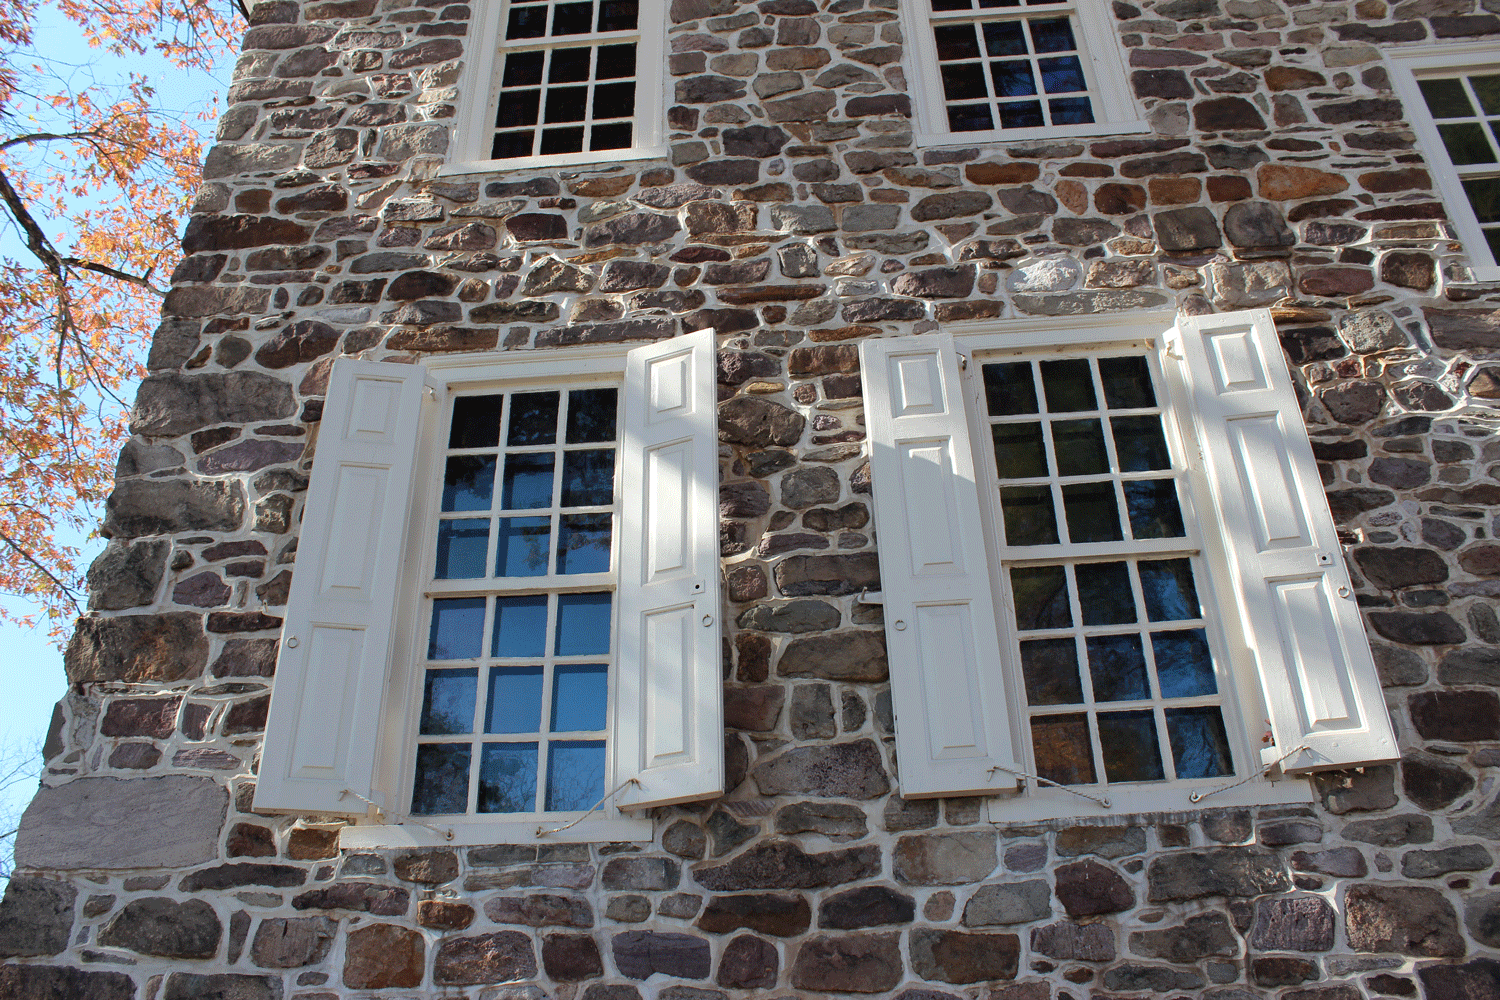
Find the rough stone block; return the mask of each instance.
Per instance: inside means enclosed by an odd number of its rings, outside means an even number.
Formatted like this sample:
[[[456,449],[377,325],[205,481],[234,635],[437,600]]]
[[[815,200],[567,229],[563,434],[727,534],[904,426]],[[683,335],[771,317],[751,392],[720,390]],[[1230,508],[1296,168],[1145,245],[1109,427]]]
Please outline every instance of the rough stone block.
[[[22,869],[61,869],[183,868],[201,864],[217,856],[219,835],[228,805],[228,791],[209,778],[180,775],[138,779],[81,778],[64,785],[40,790],[23,816],[16,842],[16,865]],[[139,836],[141,830],[153,831],[149,839]]]

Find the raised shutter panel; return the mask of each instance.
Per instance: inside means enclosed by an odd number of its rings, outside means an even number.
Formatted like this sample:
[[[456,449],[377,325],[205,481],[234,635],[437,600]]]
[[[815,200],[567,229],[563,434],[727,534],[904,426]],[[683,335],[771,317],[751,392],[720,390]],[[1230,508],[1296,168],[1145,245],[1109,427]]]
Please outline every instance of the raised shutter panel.
[[[718,796],[723,790],[723,729],[717,505],[718,465],[714,335],[710,329],[632,350],[626,359],[619,584],[619,658],[616,672],[613,785],[635,778],[613,798],[619,808],[634,809]]]
[[[363,814],[367,806],[348,791],[373,799],[372,780],[382,696],[387,678],[402,548],[406,535],[423,386],[422,367],[341,359],[333,367],[305,507],[255,795],[256,809]]]
[[[905,798],[990,792],[1015,788],[1016,776],[994,767],[1016,768],[1009,718],[1011,702],[1000,652],[978,491],[956,351],[950,335],[927,335],[864,341],[861,352],[866,420],[872,446],[872,476],[901,793]]]
[[[1244,630],[1258,669],[1276,744],[1261,751],[1266,764],[1300,747],[1307,748],[1283,761],[1283,770],[1304,771],[1353,766],[1395,760],[1399,752],[1299,405],[1270,314],[1259,310],[1178,320],[1192,394],[1191,406],[1219,514]]]

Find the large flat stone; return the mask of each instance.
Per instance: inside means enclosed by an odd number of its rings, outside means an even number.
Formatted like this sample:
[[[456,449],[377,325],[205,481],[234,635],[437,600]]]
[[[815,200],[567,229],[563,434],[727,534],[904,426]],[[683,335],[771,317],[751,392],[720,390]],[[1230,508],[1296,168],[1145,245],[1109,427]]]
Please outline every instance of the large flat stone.
[[[64,869],[180,868],[201,864],[217,856],[219,835],[228,805],[228,792],[209,778],[175,775],[143,779],[83,778],[55,788],[43,788],[25,811],[16,841],[16,864],[20,869]]]
[[[90,1000],[133,1000],[136,996],[135,986],[129,976],[121,972],[86,972],[75,969],[46,966],[9,966],[0,966],[0,995],[10,1000],[74,1000],[81,997]]]
[[[8,881],[0,907],[0,957],[54,955],[66,949],[70,940],[77,890],[72,884],[55,880],[16,875]]]
[[[64,663],[68,681],[78,684],[118,681],[135,682],[171,682],[200,675],[207,661],[208,643],[199,615],[189,612],[80,619],[65,653]]]

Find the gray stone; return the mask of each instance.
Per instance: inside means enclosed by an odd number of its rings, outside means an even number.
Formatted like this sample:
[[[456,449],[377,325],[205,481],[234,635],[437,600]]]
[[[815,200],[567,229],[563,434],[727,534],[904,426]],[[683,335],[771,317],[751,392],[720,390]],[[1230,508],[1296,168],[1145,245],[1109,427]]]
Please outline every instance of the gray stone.
[[[77,889],[69,883],[22,875],[13,875],[6,884],[3,901],[0,901],[0,957],[28,957],[58,954],[67,948],[70,940]]]
[[[814,466],[790,471],[781,478],[781,502],[786,507],[799,510],[817,505],[837,502],[840,494],[839,478],[835,470],[825,467]]]
[[[172,972],[167,979],[161,1000],[281,1000],[282,994],[280,977],[237,974],[203,974]]]
[[[1169,252],[1189,252],[1216,249],[1223,244],[1213,211],[1203,207],[1195,206],[1158,212],[1151,218],[1158,242],[1163,250]]]
[[[752,775],[762,795],[800,793],[823,797],[869,799],[885,794],[890,788],[879,746],[872,740],[865,739],[829,746],[798,746],[754,768]]]
[[[1426,1000],[1500,1000],[1500,961],[1488,958],[1477,958],[1460,965],[1431,965],[1420,968],[1418,974]]]
[[[679,857],[692,859],[703,858],[706,848],[706,838],[701,828],[685,820],[680,820],[672,824],[663,835],[663,848]]]
[[[1466,952],[1452,907],[1439,891],[1426,888],[1378,884],[1360,884],[1349,888],[1345,904],[1346,928],[1350,947],[1359,952],[1394,953],[1426,957],[1458,957]]]
[[[1424,809],[1434,811],[1444,809],[1475,787],[1475,778],[1462,768],[1435,757],[1413,755],[1403,759],[1401,766],[1403,792],[1407,798]],[[1456,649],[1450,656],[1463,652]],[[1454,683],[1445,679],[1445,683]]]
[[[93,563],[87,572],[91,608],[101,610],[120,610],[151,604],[166,569],[166,559],[172,544],[164,539],[124,544],[111,544]]]
[[[80,778],[62,786],[41,789],[23,815],[16,841],[16,867],[41,870],[183,868],[201,864],[218,856],[219,835],[228,807],[228,791],[209,778],[173,775],[143,779]],[[151,837],[140,837],[141,830],[151,830]]]
[[[699,928],[714,934],[724,934],[743,928],[781,937],[797,936],[806,931],[811,924],[811,911],[806,899],[799,895],[767,893],[712,897],[696,923]]]
[[[559,894],[542,893],[523,896],[496,895],[484,903],[484,913],[489,920],[503,924],[518,924],[535,927],[556,926],[586,928],[594,926],[593,912],[586,900]]]
[[[792,700],[788,720],[794,738],[800,741],[833,738],[837,732],[834,718],[832,694],[828,684],[804,684],[793,687]]]
[[[260,967],[281,969],[303,967],[321,962],[331,949],[338,926],[337,921],[326,917],[307,917],[303,918],[265,918],[259,925],[251,946],[251,958]]]
[[[1291,863],[1294,870],[1316,872],[1343,878],[1360,878],[1368,874],[1368,866],[1362,854],[1356,847],[1342,847],[1313,853],[1298,851],[1291,854]]]
[[[740,396],[729,400],[719,406],[719,434],[721,439],[730,443],[763,447],[774,445],[787,446],[795,444],[799,441],[806,423],[806,418],[782,405],[760,397]]]
[[[677,862],[666,858],[616,857],[605,864],[601,875],[603,887],[610,890],[638,890],[645,891],[675,889],[680,879],[681,867]]]
[[[417,156],[442,154],[447,150],[449,139],[449,127],[445,124],[400,124],[386,126],[378,130],[379,142],[376,153],[378,158],[391,162],[404,162]]]
[[[1108,989],[1128,991],[1152,991],[1157,994],[1165,994],[1175,990],[1195,990],[1204,984],[1202,976],[1193,971],[1172,969],[1159,966],[1124,965],[1112,968],[1105,973],[1103,983]]]
[[[1058,855],[1064,857],[1074,857],[1090,854],[1109,859],[1122,857],[1143,852],[1146,848],[1145,830],[1139,827],[1099,826],[1073,826],[1059,831],[1055,841],[1055,849]]]
[[[1430,843],[1434,835],[1432,821],[1426,815],[1406,814],[1378,819],[1356,821],[1345,824],[1341,834],[1345,839],[1382,846],[1395,846],[1411,843]]]
[[[808,854],[795,843],[772,839],[759,844],[726,863],[696,870],[693,877],[701,886],[716,891],[733,891],[747,889],[795,889],[837,885],[877,875],[881,870],[879,849],[871,846]]]
[[[146,437],[172,437],[205,427],[228,423],[248,423],[285,419],[297,411],[290,384],[276,377],[254,372],[207,373],[190,375],[174,372],[164,372],[148,376],[141,384],[131,416],[132,433]]]
[[[1152,902],[1193,899],[1214,896],[1247,897],[1290,889],[1290,879],[1276,856],[1252,849],[1227,847],[1201,851],[1174,853],[1154,859],[1147,869],[1148,899]]]
[[[1472,937],[1483,945],[1492,948],[1500,947],[1500,893],[1491,893],[1487,895],[1469,898],[1465,904],[1465,923]]]
[[[1439,664],[1438,678],[1441,683],[1448,685],[1469,685],[1500,686],[1500,650],[1487,649],[1475,646],[1468,646],[1451,650],[1445,654]]]
[[[1305,952],[1326,951],[1332,948],[1335,940],[1335,913],[1326,901],[1318,897],[1301,896],[1260,900],[1256,905],[1255,920],[1249,936],[1250,943],[1253,948],[1266,951],[1300,951]]]
[[[199,898],[181,902],[161,896],[134,900],[125,905],[99,933],[99,944],[126,948],[143,954],[180,959],[201,959],[215,957],[223,930],[213,907]]]
[[[209,531],[234,532],[243,526],[246,503],[244,484],[233,481],[207,481],[134,479],[118,484],[106,501],[106,517],[100,532],[108,537],[126,539],[147,535],[170,534],[186,531]]]
[[[824,900],[819,906],[818,919],[820,929],[854,929],[890,924],[905,925],[910,923],[915,913],[915,903],[911,896],[883,886],[867,886],[839,893]]]
[[[1381,310],[1347,314],[1341,318],[1338,325],[1340,335],[1355,353],[1373,353],[1405,346],[1408,338],[1389,314]]]
[[[1025,923],[1049,918],[1052,914],[1050,886],[1043,880],[1031,880],[1022,882],[982,885],[964,907],[962,921],[966,926],[986,926]]]
[[[437,985],[473,985],[529,979],[537,974],[535,954],[529,936],[517,931],[500,931],[476,936],[445,939],[439,947],[434,963],[432,977]],[[419,985],[421,973],[417,965],[417,982],[406,985]]]
[[[808,599],[779,602],[765,602],[757,603],[739,616],[736,623],[739,627],[766,631],[795,634],[822,631],[837,628],[841,621],[840,611],[826,602]]]
[[[1129,935],[1129,948],[1137,954],[1179,963],[1194,962],[1213,955],[1230,956],[1238,955],[1239,939],[1232,930],[1226,916],[1218,911],[1190,916],[1179,926],[1134,932]]]
[[[916,928],[911,932],[910,954],[913,971],[923,979],[959,984],[1015,978],[1018,970],[1020,945],[1018,935],[1005,933],[996,934],[970,933],[932,928]]]
[[[1490,854],[1483,846],[1476,844],[1467,844],[1427,851],[1419,850],[1405,852],[1402,858],[1401,871],[1406,878],[1435,878],[1458,871],[1485,871],[1491,866],[1492,860]]]
[[[776,667],[777,675],[785,677],[810,677],[849,682],[879,682],[888,679],[888,667],[883,634],[866,630],[851,630],[795,639],[784,649]]]
[[[1048,257],[1024,263],[1018,266],[1006,277],[1006,286],[1013,292],[1055,292],[1075,287],[1083,275],[1081,265],[1071,257]]]
[[[909,885],[958,885],[982,881],[994,871],[998,863],[996,836],[992,833],[963,833],[903,836],[898,841],[892,856],[893,873],[897,881]]]
[[[1250,201],[1234,203],[1224,213],[1224,232],[1233,246],[1241,248],[1269,249],[1295,246],[1296,238],[1287,226],[1284,216],[1277,207],[1267,202]]]
[[[1109,866],[1091,860],[1061,866],[1056,871],[1056,896],[1071,917],[1083,917],[1123,911],[1135,905],[1135,893],[1117,870]]]
[[[134,982],[126,974],[119,972],[87,972],[71,968],[31,965],[0,965],[0,994],[11,1000],[115,1000],[135,1000],[137,995]]]
[[[1082,924],[1069,921],[1062,921],[1033,929],[1031,933],[1031,951],[1056,959],[1103,962],[1113,961],[1116,956],[1116,947],[1113,933],[1108,923],[1100,922]]]
[[[643,931],[630,931],[614,935],[612,946],[616,966],[621,974],[633,979],[644,980],[657,972],[673,978],[707,979],[710,969],[710,949],[707,941],[688,934]]]
[[[794,803],[778,811],[775,822],[775,831],[782,834],[817,833],[835,840],[858,839],[868,834],[868,824],[864,812],[856,806],[841,804],[810,801]]]
[[[1211,284],[1215,304],[1225,309],[1239,309],[1270,305],[1287,296],[1292,286],[1290,270],[1284,261],[1260,261],[1234,262],[1214,261],[1205,268]]]

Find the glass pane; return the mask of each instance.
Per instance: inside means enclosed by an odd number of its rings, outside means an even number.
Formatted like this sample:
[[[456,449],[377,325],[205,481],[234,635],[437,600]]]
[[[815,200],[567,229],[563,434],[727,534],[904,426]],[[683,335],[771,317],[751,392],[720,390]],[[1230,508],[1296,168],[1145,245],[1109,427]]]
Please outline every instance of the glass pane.
[[[1107,625],[1131,623],[1137,620],[1136,610],[1127,567],[1123,562],[1077,564],[1074,569],[1078,585],[1083,622],[1087,626]]]
[[[1168,632],[1152,632],[1151,638],[1160,692],[1163,698],[1193,697],[1215,694],[1217,689],[1205,629],[1193,629]]]
[[[1488,245],[1495,260],[1500,261],[1500,228],[1488,228],[1483,230],[1484,235]]]
[[[1162,430],[1160,417],[1155,415],[1111,417],[1110,423],[1120,471],[1135,472],[1166,469],[1170,467],[1170,459]]]
[[[1089,637],[1086,641],[1087,652],[1095,702],[1125,701],[1147,699],[1150,695],[1146,664],[1140,636],[1135,634]]]
[[[1097,419],[1085,420],[1058,421],[1052,424],[1053,441],[1059,476],[1069,476],[1101,474],[1110,470],[1101,421]]]
[[[512,7],[509,13],[506,38],[511,39],[519,39],[541,37],[545,34],[545,28],[547,9],[538,5],[537,7]]]
[[[547,619],[547,595],[523,595],[497,598],[495,623],[492,638],[491,655],[497,657],[539,657],[544,655]]]
[[[477,693],[478,670],[474,668],[429,670],[425,673],[424,696],[419,729],[421,735],[439,735],[468,733],[473,731],[473,719]]]
[[[947,112],[951,131],[958,132],[990,130],[994,128],[993,117],[989,105],[963,105],[948,107]]]
[[[1459,79],[1426,79],[1418,81],[1419,88],[1434,118],[1447,118],[1470,117],[1474,115],[1475,111]]]
[[[532,154],[534,137],[532,132],[507,132],[496,134],[492,144],[492,158],[498,159],[528,156]]]
[[[1002,423],[991,426],[998,477],[1002,480],[1045,476],[1048,472],[1041,427],[1039,423]]]
[[[485,732],[491,734],[535,733],[540,730],[542,714],[543,686],[543,668],[539,666],[522,667],[497,667],[491,669],[486,707]]]
[[[982,24],[986,49],[989,56],[1025,55],[1028,51],[1021,21],[993,21]]]
[[[1233,775],[1232,758],[1220,710],[1215,706],[1184,708],[1170,708],[1165,711],[1166,724],[1178,779],[1218,777]]]
[[[540,85],[543,78],[543,65],[544,53],[539,51],[506,54],[501,87],[509,88]],[[488,446],[498,445],[499,404],[500,396],[477,398],[489,398],[495,400],[495,440],[491,441]]]
[[[628,148],[632,145],[632,125],[628,122],[616,124],[596,125],[591,129],[590,150],[604,150]],[[633,114],[632,110],[624,112],[626,115]],[[601,113],[596,109],[596,115]]]
[[[931,0],[931,10],[938,12],[942,12],[972,9],[972,5],[971,0]]]
[[[1469,76],[1469,81],[1478,99],[1484,114],[1493,116],[1500,115],[1500,75]]]
[[[635,86],[634,82],[597,85],[594,91],[592,101],[592,115],[595,120],[631,116],[634,111],[634,96]],[[595,135],[599,135],[599,130],[595,129]]]
[[[1020,486],[1001,488],[1002,511],[1005,526],[1006,544],[1014,546],[1052,544],[1058,541],[1057,528],[1049,486]]]
[[[1090,99],[1086,97],[1068,97],[1049,99],[1048,106],[1054,125],[1089,124],[1095,121]]]
[[[1082,92],[1087,89],[1078,56],[1065,56],[1067,57],[1041,59],[1038,64],[1045,92],[1049,94],[1062,94]]]
[[[1112,482],[1064,485],[1061,489],[1070,542],[1079,543],[1122,540],[1116,499]]]
[[[1010,574],[1017,628],[1023,630],[1069,627],[1073,624],[1067,589],[1065,569],[1059,565],[1052,566],[1011,567]]]
[[[588,33],[592,29],[593,19],[592,3],[564,3],[556,5],[553,23],[552,35],[559,36]]]
[[[1077,660],[1076,644],[1072,637],[1022,641],[1019,645],[1028,703],[1035,706],[1082,703],[1083,698]]]
[[[463,396],[455,398],[448,448],[467,448],[494,447],[498,445],[500,415],[503,398],[500,394],[481,396]]]
[[[541,508],[551,505],[555,455],[547,453],[507,454],[502,492],[502,507],[507,510]]]
[[[561,516],[558,543],[557,572],[561,574],[574,574],[609,571],[612,518],[610,514],[584,514]]]
[[[586,117],[588,88],[584,87],[557,87],[548,90],[544,117],[544,121],[549,124],[582,121]]]
[[[440,521],[437,537],[435,579],[476,579],[485,576],[485,563],[488,547],[489,519],[459,519]]]
[[[1035,51],[1039,53],[1048,52],[1062,52],[1075,50],[1077,46],[1069,19],[1065,18],[1030,19],[1027,23],[1029,27]],[[1049,60],[1041,60],[1044,64]]]
[[[501,518],[497,542],[495,575],[499,577],[518,577],[547,575],[550,532],[550,519],[546,517],[524,518]]]
[[[595,78],[599,80],[627,78],[635,76],[636,60],[634,44],[601,46],[597,51]],[[574,390],[571,395],[588,395],[594,393],[614,393],[615,389],[600,389],[598,390]],[[612,430],[608,438],[583,438],[578,441],[602,440],[613,439]],[[611,427],[613,426],[614,406],[609,406]]]
[[[531,812],[535,810],[538,757],[537,743],[493,743],[483,746],[479,779],[478,811],[482,813],[500,813]]]
[[[1025,60],[993,62],[990,68],[995,94],[1001,97],[1022,97],[1038,93],[1030,62]]]
[[[980,58],[980,52],[975,27],[970,24],[934,27],[934,35],[939,61],[948,61]]]
[[[983,366],[983,379],[988,411],[991,416],[1038,413],[1036,392],[1030,363],[1025,362],[987,364]]]
[[[1000,108],[1001,128],[1008,129],[1041,127],[1044,123],[1040,102],[1030,101],[1028,102],[1002,104]]]
[[[507,442],[509,446],[520,446],[554,444],[556,439],[559,393],[555,392],[519,393],[513,395]]]
[[[605,745],[603,741],[552,742],[549,747],[546,805],[547,811],[567,812],[588,810],[604,795]]]
[[[636,0],[602,0],[599,6],[597,30],[601,32],[634,30],[638,25],[638,5]]]
[[[1181,537],[1186,533],[1173,479],[1127,482],[1123,484],[1128,514],[1134,539]]]
[[[479,657],[482,651],[482,637],[485,613],[485,598],[480,597],[434,599],[427,658],[433,660],[461,659]]]
[[[501,128],[535,125],[539,119],[539,108],[540,92],[536,90],[502,91],[498,105],[495,124]]]
[[[942,64],[941,69],[944,96],[948,100],[984,99],[988,96],[981,64],[972,62]]]
[[[469,744],[422,744],[417,747],[415,774],[411,810],[412,814],[423,815],[466,812],[467,808],[469,770],[471,750]]]
[[[607,724],[607,707],[608,669],[606,664],[564,664],[554,667],[554,686],[550,728],[553,733],[603,731]]]
[[[1476,122],[1465,122],[1437,125],[1439,134],[1452,162],[1457,165],[1492,163],[1496,161],[1495,152],[1482,126]]]
[[[562,492],[562,507],[609,505],[613,501],[615,457],[614,449],[591,449],[569,452],[564,453]]]
[[[612,388],[576,388],[567,395],[567,444],[590,444],[595,441],[613,441],[615,437],[615,412],[619,407],[618,399],[619,391]]]
[[[1500,221],[1500,178],[1478,178],[1463,181],[1464,191],[1479,222],[1484,223]]]
[[[1100,713],[1098,719],[1102,757],[1105,764],[1107,780],[1112,783],[1123,782],[1163,780],[1164,775],[1156,729],[1154,713],[1148,711]]]
[[[1172,560],[1142,561],[1138,564],[1144,600],[1149,620],[1155,622],[1196,619],[1202,615],[1195,587],[1189,559]]]
[[[1097,409],[1089,362],[1085,359],[1064,359],[1040,362],[1040,366],[1044,393],[1049,412],[1066,412]]]
[[[1060,784],[1091,784],[1096,782],[1087,718],[1083,713],[1034,717],[1031,721],[1031,733],[1038,774]]]
[[[611,613],[611,594],[598,593],[562,594],[558,595],[558,618],[556,630],[555,653],[561,656],[608,654],[610,647]]]
[[[1119,409],[1155,406],[1155,398],[1146,358],[1135,356],[1126,357],[1102,358],[1098,361],[1099,371],[1108,408]]]
[[[584,131],[582,127],[569,127],[548,129],[543,131],[540,153],[547,154],[556,154],[582,151],[583,147],[583,139]]]

